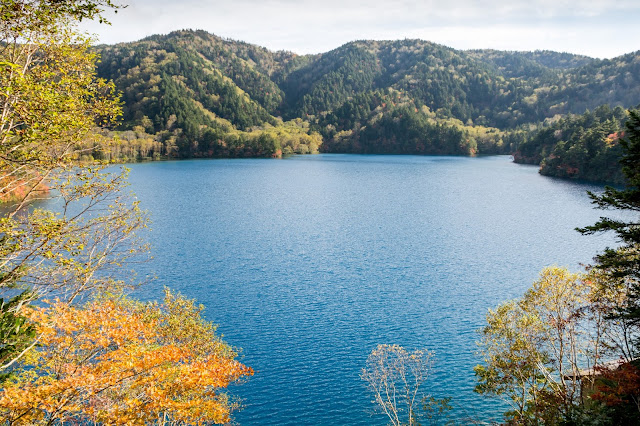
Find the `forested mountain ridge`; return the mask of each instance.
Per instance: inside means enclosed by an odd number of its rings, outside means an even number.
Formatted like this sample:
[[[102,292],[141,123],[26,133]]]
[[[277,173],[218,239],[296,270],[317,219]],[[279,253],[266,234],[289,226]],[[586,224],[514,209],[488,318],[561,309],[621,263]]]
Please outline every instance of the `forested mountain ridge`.
[[[593,110],[580,115],[570,114],[558,121],[532,135],[520,145],[514,156],[515,161],[520,163],[541,164],[540,173],[544,175],[618,184],[624,184],[624,177],[619,162],[623,152],[618,140],[624,136],[625,123],[629,118],[627,111],[620,107],[612,109],[606,104]]]
[[[590,64],[598,60],[586,56],[548,51],[520,52],[521,51],[502,51],[490,49],[478,49],[476,50],[469,50],[464,53],[490,66],[494,71],[499,73],[508,78],[533,78],[545,75],[552,77],[556,75],[558,70],[569,70]]]
[[[102,59],[98,65],[98,74],[112,79],[121,92],[124,106],[122,129],[136,131],[124,135],[129,150],[139,152],[124,157],[142,157],[165,156],[196,157],[277,156],[284,152],[316,152],[321,142],[320,136],[309,131],[309,126],[300,120],[284,123],[270,114],[283,102],[283,93],[271,78],[286,71],[288,62],[300,61],[295,55],[282,52],[276,53],[244,43],[227,41],[202,31],[181,31],[165,36],[151,36],[138,42],[96,47]],[[157,142],[151,152],[142,153],[136,146],[149,139]]]
[[[248,141],[257,141],[265,129],[297,128],[297,136],[321,134],[325,151],[430,154],[512,153],[525,137],[522,131],[540,128],[545,120],[555,121],[569,113],[582,113],[606,103],[612,106],[634,107],[640,99],[640,51],[609,60],[599,60],[577,55],[545,51],[527,52],[504,52],[489,50],[460,51],[423,40],[355,41],[323,54],[299,55],[289,52],[273,52],[255,45],[221,38],[203,31],[178,31],[167,35],[151,36],[138,42],[96,47],[102,58],[98,68],[99,75],[113,80],[122,92],[125,109],[123,129],[141,129],[165,145],[174,143],[173,154],[184,156],[272,155],[285,148],[270,140],[245,150]],[[287,152],[312,152],[320,142],[315,135],[314,145],[291,143]],[[298,123],[285,126],[281,117]]]

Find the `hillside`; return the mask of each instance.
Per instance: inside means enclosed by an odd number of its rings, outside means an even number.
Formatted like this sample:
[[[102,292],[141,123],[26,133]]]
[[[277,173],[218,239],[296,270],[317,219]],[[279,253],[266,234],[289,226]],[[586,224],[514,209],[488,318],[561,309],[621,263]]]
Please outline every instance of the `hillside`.
[[[315,152],[321,142],[319,135],[311,133],[308,125],[299,121],[284,123],[271,115],[283,103],[283,92],[271,78],[286,71],[287,63],[297,63],[295,55],[281,52],[275,54],[263,49],[243,43],[227,41],[204,32],[183,31],[165,36],[152,36],[138,42],[97,47],[102,59],[97,68],[99,75],[113,80],[121,92],[124,105],[122,130],[135,130],[135,135],[127,135],[128,142],[151,138],[161,142],[159,155],[193,157],[277,156],[284,152]]]
[[[520,163],[541,164],[540,173],[544,175],[600,182],[624,184],[624,177],[619,161],[622,151],[619,140],[624,134],[624,124],[629,117],[625,110],[620,107],[612,109],[605,105],[580,115],[571,114],[534,134],[521,144],[514,155],[515,161]]]
[[[220,37],[201,31],[180,31],[165,35],[152,36],[137,42],[96,47],[102,58],[97,71],[101,77],[112,79],[123,94],[125,113],[121,130],[136,130],[136,136],[150,137],[161,144],[162,155],[197,156],[268,156],[284,152],[313,152],[324,139],[321,149],[330,152],[350,152],[471,155],[481,153],[512,153],[525,138],[524,130],[540,128],[545,120],[555,121],[569,113],[579,114],[602,105],[633,107],[640,101],[640,51],[609,60],[598,60],[582,56],[545,51],[527,52],[504,52],[489,50],[461,51],[421,40],[375,41],[354,41],[324,54],[300,56],[290,52],[273,52],[261,47]],[[287,130],[296,129],[289,143],[277,144]]]
[[[507,78],[522,78],[526,79],[546,77],[552,79],[557,76],[557,70],[569,70],[590,64],[597,60],[585,56],[547,51],[522,52],[514,51],[501,51],[490,49],[482,50],[470,50],[465,52],[470,56],[488,65],[491,69]]]

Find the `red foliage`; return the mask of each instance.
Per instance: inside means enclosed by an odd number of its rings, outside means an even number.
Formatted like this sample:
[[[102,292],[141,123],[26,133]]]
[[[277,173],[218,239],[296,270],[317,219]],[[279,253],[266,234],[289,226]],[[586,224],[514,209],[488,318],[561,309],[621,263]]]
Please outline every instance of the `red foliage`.
[[[625,363],[616,369],[610,370],[605,368],[599,369],[600,375],[595,385],[595,391],[591,397],[595,400],[601,401],[610,406],[614,406],[624,404],[631,404],[638,405],[640,398],[640,368],[630,363]]]

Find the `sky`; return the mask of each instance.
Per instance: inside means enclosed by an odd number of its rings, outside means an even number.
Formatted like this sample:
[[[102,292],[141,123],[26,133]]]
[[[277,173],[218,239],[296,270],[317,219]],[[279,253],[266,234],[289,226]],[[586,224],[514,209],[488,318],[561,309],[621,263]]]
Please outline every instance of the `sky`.
[[[634,0],[475,0],[187,0],[116,0],[129,5],[116,13],[106,15],[112,24],[108,26],[94,22],[82,24],[82,29],[96,35],[100,43],[110,44],[138,40],[152,34],[163,34],[182,29],[202,29],[220,36],[263,46],[273,50],[286,50],[301,54],[327,52],[350,41],[367,39],[386,40],[417,38],[459,49],[489,48],[503,50],[550,50],[580,54],[598,58],[609,58],[640,50],[640,0]]]

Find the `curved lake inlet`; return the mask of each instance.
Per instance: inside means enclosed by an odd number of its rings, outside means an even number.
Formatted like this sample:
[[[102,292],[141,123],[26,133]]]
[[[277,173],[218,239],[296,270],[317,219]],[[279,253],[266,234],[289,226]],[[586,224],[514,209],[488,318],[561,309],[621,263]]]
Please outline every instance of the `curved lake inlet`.
[[[508,157],[448,157],[319,155],[273,160],[194,160],[130,165],[132,188],[152,218],[152,231],[144,235],[152,245],[154,260],[139,267],[140,275],[156,275],[157,279],[140,290],[142,297],[161,298],[165,285],[205,304],[207,318],[217,323],[226,341],[243,349],[243,362],[256,370],[255,377],[229,391],[243,399],[245,408],[234,416],[243,425],[385,425],[387,417],[375,412],[371,397],[359,375],[371,350],[379,343],[399,344],[409,349],[425,347],[435,352],[436,364],[426,386],[435,397],[451,396],[456,418],[499,419],[504,406],[498,401],[473,394],[477,330],[483,326],[486,310],[523,293],[544,266],[556,264],[576,270],[612,241],[608,236],[582,237],[573,228],[593,223],[603,213],[593,209],[585,191],[603,188],[539,176],[536,167],[513,164]]]

